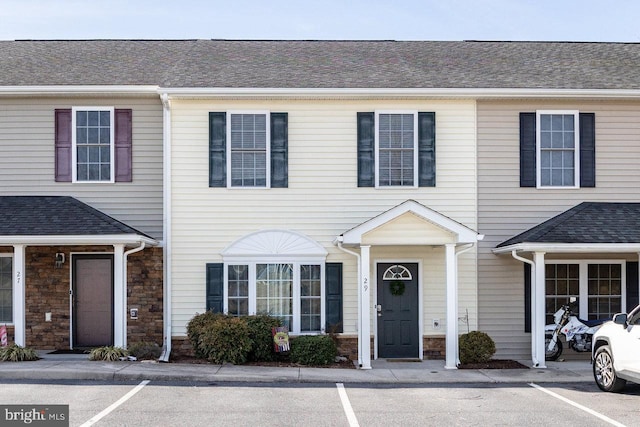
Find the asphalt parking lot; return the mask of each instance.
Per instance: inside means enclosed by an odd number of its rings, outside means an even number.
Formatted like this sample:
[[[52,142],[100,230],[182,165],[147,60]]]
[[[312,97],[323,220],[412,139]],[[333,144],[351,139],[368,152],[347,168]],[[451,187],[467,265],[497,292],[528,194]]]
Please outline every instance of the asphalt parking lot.
[[[2,381],[1,404],[69,404],[70,426],[242,426],[246,425],[313,426],[358,426],[527,425],[550,425],[629,426],[640,425],[640,386],[629,385],[622,394],[601,393],[592,383],[502,384],[388,384],[384,385],[368,384],[241,383],[163,382],[144,381],[138,382],[74,381]]]

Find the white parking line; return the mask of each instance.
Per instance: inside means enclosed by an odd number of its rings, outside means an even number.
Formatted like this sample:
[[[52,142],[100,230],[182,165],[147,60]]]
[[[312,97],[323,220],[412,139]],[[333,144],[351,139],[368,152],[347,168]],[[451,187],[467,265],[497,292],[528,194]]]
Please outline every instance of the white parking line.
[[[570,400],[538,385],[531,382],[529,385],[541,391],[562,401],[571,405],[592,415],[608,423],[618,427],[626,427],[625,425],[610,418],[591,409]]]
[[[147,380],[144,380],[133,389],[117,401],[83,424],[79,427],[87,427],[91,426],[110,413],[137,393],[146,385],[151,381]]]
[[[343,383],[336,383],[336,384],[341,401],[343,408],[348,420],[350,427],[359,427],[359,424],[351,405],[345,389]]]

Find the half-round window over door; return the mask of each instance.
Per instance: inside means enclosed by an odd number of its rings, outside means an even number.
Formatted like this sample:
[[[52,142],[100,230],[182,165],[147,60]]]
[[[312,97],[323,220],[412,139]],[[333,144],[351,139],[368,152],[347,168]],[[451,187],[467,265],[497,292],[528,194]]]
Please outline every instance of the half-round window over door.
[[[401,265],[393,265],[386,270],[383,275],[383,280],[412,280],[412,276],[409,270],[405,267]]]

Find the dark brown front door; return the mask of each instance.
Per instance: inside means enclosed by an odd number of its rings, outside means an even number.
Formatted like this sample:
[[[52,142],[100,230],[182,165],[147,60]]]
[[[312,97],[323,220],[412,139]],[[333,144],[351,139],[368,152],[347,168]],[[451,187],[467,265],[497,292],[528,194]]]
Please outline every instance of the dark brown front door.
[[[73,347],[95,347],[113,344],[113,255],[74,255],[73,260],[73,295],[72,299],[73,309]]]
[[[412,263],[379,263],[377,267],[377,301],[380,308],[377,314],[378,334],[378,356],[382,358],[419,358],[418,301],[418,264]]]

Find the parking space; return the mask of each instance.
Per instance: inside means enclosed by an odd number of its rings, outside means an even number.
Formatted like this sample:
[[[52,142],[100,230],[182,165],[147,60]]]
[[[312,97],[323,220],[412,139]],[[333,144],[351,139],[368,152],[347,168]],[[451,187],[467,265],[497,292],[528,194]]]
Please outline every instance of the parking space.
[[[601,393],[594,384],[543,384],[544,391],[527,384],[492,384],[362,385],[344,384],[344,394],[353,412],[350,416],[337,384],[263,383],[179,383],[152,382],[144,385],[137,383],[78,382],[43,384],[10,382],[2,384],[1,404],[35,403],[70,404],[70,426],[82,426],[139,386],[138,390],[96,422],[96,426],[149,425],[227,426],[276,424],[283,426],[305,425],[312,426],[387,426],[392,425],[415,426],[468,425],[541,425],[556,424],[602,426],[609,425],[640,425],[640,387],[631,386],[622,394]]]

